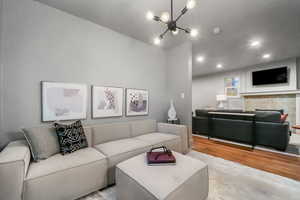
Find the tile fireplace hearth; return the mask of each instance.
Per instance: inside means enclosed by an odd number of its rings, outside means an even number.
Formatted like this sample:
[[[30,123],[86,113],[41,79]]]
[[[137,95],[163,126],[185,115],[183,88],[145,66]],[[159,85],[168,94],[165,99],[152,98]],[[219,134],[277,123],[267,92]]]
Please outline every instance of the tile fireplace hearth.
[[[244,102],[245,110],[252,111],[256,109],[283,109],[285,113],[289,114],[288,115],[287,121],[289,121],[291,126],[295,125],[297,121],[296,104],[296,94],[278,94],[276,95],[265,95],[245,96],[244,98]]]

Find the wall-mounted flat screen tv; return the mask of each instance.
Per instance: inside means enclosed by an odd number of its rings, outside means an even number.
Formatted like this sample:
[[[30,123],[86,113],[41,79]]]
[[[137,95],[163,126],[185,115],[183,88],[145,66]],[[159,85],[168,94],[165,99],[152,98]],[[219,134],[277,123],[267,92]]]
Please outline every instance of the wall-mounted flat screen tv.
[[[267,69],[269,70],[256,71],[252,72],[252,82],[254,86],[260,85],[277,84],[283,84],[288,82],[288,68],[286,67],[279,67],[281,68]]]

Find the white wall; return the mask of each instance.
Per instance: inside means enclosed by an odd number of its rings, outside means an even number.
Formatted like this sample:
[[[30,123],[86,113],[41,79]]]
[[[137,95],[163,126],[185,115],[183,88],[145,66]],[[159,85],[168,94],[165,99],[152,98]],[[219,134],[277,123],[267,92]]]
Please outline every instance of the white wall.
[[[2,79],[0,83],[3,88],[0,95],[3,100],[3,106],[0,110],[2,129],[0,136],[0,148],[10,140],[19,138],[18,130],[23,127],[37,126],[41,124],[41,102],[40,81],[53,81],[83,83],[89,85],[102,85],[148,89],[150,94],[150,116],[130,118],[118,118],[98,120],[92,120],[90,116],[90,103],[88,109],[88,119],[83,123],[102,123],[114,121],[152,118],[161,121],[165,121],[168,107],[166,61],[166,53],[158,48],[133,39],[92,23],[31,0],[4,0],[2,17],[3,23],[1,27],[3,35],[3,42],[1,46],[3,51],[3,70],[1,74]]]
[[[224,77],[240,77],[240,92],[249,92],[276,91],[297,90],[297,74],[296,59],[289,59],[283,61],[252,67],[247,68],[234,71],[227,72],[198,77],[193,77],[192,90],[192,98],[193,110],[199,108],[212,107],[216,107],[217,104],[216,99],[216,94],[224,94]],[[251,77],[252,71],[257,70],[269,69],[271,67],[280,67],[283,66],[288,66],[290,73],[290,79],[288,84],[278,86],[278,85],[263,86],[257,87],[252,87],[252,81]],[[243,102],[239,99],[235,99],[233,98],[228,100],[228,105],[230,109],[243,109]]]
[[[216,95],[225,93],[224,88],[224,79],[227,77],[240,77],[241,85],[242,89],[244,84],[243,79],[244,75],[243,71],[239,70],[239,71],[228,72],[215,74],[212,75],[195,78],[193,78],[192,85],[192,106],[193,112],[195,109],[199,109],[209,107],[214,107],[214,109],[217,105],[216,99]],[[241,109],[238,107],[234,109]],[[232,99],[235,100],[237,99]]]

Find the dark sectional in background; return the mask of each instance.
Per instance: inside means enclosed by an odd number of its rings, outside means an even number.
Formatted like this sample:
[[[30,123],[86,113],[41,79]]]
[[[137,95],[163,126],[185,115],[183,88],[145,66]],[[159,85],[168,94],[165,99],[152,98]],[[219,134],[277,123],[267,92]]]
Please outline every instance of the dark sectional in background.
[[[195,116],[193,116],[193,133],[210,137],[223,139],[238,142],[254,145],[260,145],[274,148],[278,150],[285,151],[289,143],[290,136],[289,123],[281,121],[281,114],[283,114],[283,110],[257,110],[254,112],[244,112],[241,110],[195,110]],[[212,114],[216,112],[219,114]]]

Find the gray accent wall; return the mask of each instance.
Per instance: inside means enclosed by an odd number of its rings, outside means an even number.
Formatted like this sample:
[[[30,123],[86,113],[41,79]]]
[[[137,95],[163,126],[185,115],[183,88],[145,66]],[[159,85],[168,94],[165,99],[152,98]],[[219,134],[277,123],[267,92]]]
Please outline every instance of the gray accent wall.
[[[175,107],[179,118],[183,124],[191,126],[192,122],[192,62],[192,44],[188,42],[171,49],[167,51],[167,70],[168,68],[167,85],[169,98],[174,100]],[[182,96],[184,93],[184,99]]]
[[[122,87],[148,89],[150,94],[150,116],[91,120],[90,103],[88,109],[88,118],[84,123],[90,124],[150,118],[165,122],[169,98],[167,91],[171,91],[171,97],[176,98],[178,109],[181,111],[188,108],[190,103],[186,103],[178,98],[177,88],[181,91],[186,92],[187,98],[191,98],[186,83],[187,75],[183,74],[185,78],[177,82],[183,76],[181,68],[189,67],[184,48],[178,52],[181,56],[183,64],[168,62],[171,77],[168,86],[166,81],[167,73],[167,67],[166,52],[159,48],[144,43],[120,34],[108,29],[31,0],[4,0],[1,30],[3,42],[2,47],[4,59],[1,59],[1,85],[0,102],[1,108],[0,112],[1,120],[0,149],[10,140],[21,138],[20,128],[41,125],[41,92],[40,81],[53,81],[79,83],[87,84],[88,86],[95,85],[117,86]],[[177,53],[169,53],[169,57],[178,57]],[[182,118],[185,123],[188,119],[185,113]],[[89,91],[89,103],[90,101],[90,89]]]
[[[0,136],[3,132],[3,98],[3,55],[2,57],[3,52],[2,48],[3,46],[2,44],[3,40],[2,36],[3,14],[3,0],[0,0]],[[0,141],[0,150],[1,148],[1,140]],[[0,138],[1,139],[1,136]]]

